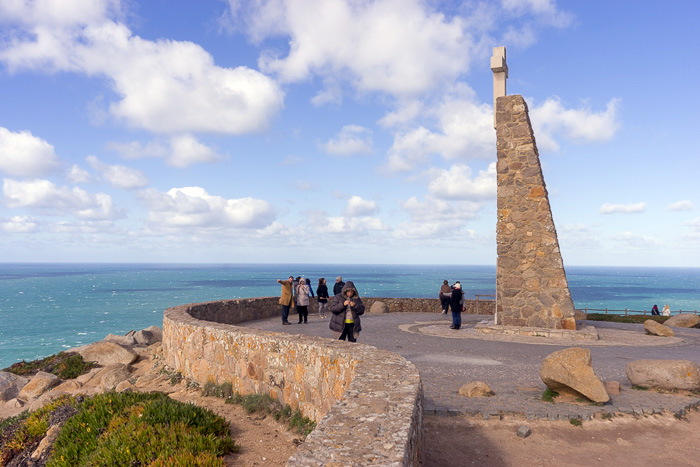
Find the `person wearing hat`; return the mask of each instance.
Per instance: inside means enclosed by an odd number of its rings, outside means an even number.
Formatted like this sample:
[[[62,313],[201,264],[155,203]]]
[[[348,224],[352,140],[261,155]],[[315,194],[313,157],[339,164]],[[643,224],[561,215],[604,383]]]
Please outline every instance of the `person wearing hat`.
[[[334,296],[330,305],[330,309],[333,314],[329,323],[329,327],[341,341],[346,339],[351,342],[355,342],[361,330],[360,317],[365,311],[365,307],[361,300],[353,282],[348,281],[343,287],[340,293]]]
[[[462,300],[463,296],[463,292],[461,288],[461,285],[458,281],[454,286],[451,296],[450,301],[450,307],[452,314],[452,324],[449,329],[460,329],[461,325]]]

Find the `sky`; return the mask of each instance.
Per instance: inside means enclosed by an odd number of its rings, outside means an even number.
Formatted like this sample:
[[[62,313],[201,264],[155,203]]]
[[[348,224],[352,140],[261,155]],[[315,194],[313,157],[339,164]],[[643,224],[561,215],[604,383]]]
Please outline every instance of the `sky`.
[[[522,95],[527,101],[565,265],[699,267],[700,263],[700,203],[698,142],[700,49],[697,30],[700,1],[523,0],[445,2],[410,0],[1,0],[0,11],[0,262],[330,263],[492,265],[496,263],[496,138],[493,124],[491,55],[494,47],[506,46],[509,71],[507,93]]]

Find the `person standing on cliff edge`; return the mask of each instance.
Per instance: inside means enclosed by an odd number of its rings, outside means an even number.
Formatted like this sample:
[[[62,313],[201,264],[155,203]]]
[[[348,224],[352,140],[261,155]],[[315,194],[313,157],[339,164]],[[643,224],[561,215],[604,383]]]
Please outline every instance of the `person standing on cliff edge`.
[[[288,325],[292,324],[288,321],[289,312],[291,307],[293,309],[295,305],[293,298],[293,284],[294,280],[293,276],[289,276],[288,280],[284,280],[278,279],[277,282],[282,285],[281,291],[281,295],[279,303],[282,307],[282,325]]]

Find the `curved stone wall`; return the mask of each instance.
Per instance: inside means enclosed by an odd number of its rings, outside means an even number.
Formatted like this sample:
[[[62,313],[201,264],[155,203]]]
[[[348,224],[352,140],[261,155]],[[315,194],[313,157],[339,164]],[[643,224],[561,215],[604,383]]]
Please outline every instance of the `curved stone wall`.
[[[239,393],[267,393],[294,408],[299,408],[304,415],[317,421],[318,425],[288,462],[288,466],[355,465],[418,465],[421,455],[423,390],[419,374],[415,366],[397,354],[366,345],[322,338],[263,331],[235,326],[239,322],[280,315],[276,297],[211,302],[178,306],[164,310],[163,347],[167,365],[200,384],[230,382]]]

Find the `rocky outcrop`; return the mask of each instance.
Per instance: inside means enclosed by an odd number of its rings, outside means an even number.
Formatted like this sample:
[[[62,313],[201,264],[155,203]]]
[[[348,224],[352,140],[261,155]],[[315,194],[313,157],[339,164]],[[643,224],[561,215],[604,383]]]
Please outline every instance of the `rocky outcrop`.
[[[686,313],[684,314],[680,314],[673,316],[664,322],[664,326],[678,327],[687,328],[696,327],[700,325],[700,316],[694,314]]]
[[[653,320],[646,320],[644,323],[644,328],[647,333],[653,335],[665,337],[674,337],[675,335],[674,331],[669,327],[659,323]]]
[[[138,359],[138,354],[130,348],[122,346],[113,342],[101,341],[92,344],[80,352],[84,360],[94,362],[102,366],[106,366],[117,363],[128,365],[134,362]]]
[[[494,394],[490,388],[487,383],[479,381],[475,381],[466,384],[462,386],[459,390],[459,394],[466,397],[488,397]]]
[[[627,377],[633,385],[642,386],[660,389],[673,390],[677,389],[695,391],[700,390],[700,365],[695,362],[687,360],[657,360],[645,359],[629,362],[627,363],[626,370]]]
[[[17,398],[25,401],[39,397],[49,389],[59,384],[60,380],[58,377],[52,374],[41,371],[39,371],[20,391]]]
[[[5,402],[10,400],[16,398],[22,388],[29,382],[29,378],[8,372],[0,372],[0,402]]]
[[[609,396],[602,381],[595,373],[592,366],[590,350],[586,348],[569,348],[552,353],[544,359],[540,372],[541,379],[549,389],[558,393],[576,396],[582,395],[594,402],[603,403],[609,401]]]
[[[95,377],[96,380],[99,380],[101,388],[104,390],[113,390],[121,383],[129,379],[131,375],[130,369],[128,365],[121,363],[116,363],[102,369]]]
[[[370,309],[370,313],[375,314],[382,314],[390,312],[387,306],[384,302],[378,301],[373,303]]]

